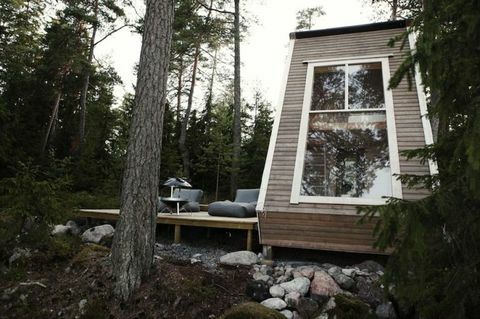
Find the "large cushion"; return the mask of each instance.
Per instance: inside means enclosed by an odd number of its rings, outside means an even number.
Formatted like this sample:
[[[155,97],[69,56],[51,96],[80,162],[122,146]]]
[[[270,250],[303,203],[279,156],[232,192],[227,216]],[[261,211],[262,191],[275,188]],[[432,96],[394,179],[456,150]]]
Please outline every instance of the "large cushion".
[[[248,203],[239,203],[227,201],[218,201],[213,203],[209,204],[208,209],[208,214],[212,216],[236,217],[240,218],[251,217],[256,217],[255,205]]]
[[[256,204],[258,199],[259,189],[238,189],[236,195],[235,202],[225,201],[219,201],[211,203],[208,207],[208,211],[209,215],[213,216],[236,217],[240,218],[251,217],[256,217]]]
[[[234,202],[249,203],[257,202],[259,194],[259,189],[238,189],[236,193],[236,197],[234,201]]]

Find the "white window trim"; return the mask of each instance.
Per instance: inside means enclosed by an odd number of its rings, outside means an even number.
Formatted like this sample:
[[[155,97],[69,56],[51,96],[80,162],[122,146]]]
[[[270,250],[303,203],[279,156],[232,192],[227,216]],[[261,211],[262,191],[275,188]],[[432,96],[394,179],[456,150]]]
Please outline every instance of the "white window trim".
[[[388,198],[381,198],[377,199],[367,198],[339,197],[315,196],[301,196],[300,193],[306,147],[310,109],[313,85],[314,71],[314,67],[344,64],[350,64],[380,62],[382,66],[382,72],[385,102],[385,110],[387,127],[390,167],[392,175],[392,196],[398,198],[403,198],[401,182],[394,175],[400,174],[400,167],[397,140],[392,91],[388,87],[390,76],[389,60],[388,57],[377,57],[373,58],[344,60],[316,62],[308,63],[300,128],[296,157],[290,204],[309,203],[342,204],[353,205],[380,205],[385,204]]]

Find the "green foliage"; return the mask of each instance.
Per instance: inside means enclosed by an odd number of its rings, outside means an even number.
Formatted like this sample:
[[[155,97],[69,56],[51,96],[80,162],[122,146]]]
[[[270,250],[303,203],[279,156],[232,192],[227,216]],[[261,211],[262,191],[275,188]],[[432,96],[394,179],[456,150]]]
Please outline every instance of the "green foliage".
[[[49,224],[61,221],[65,212],[62,199],[62,194],[68,189],[69,183],[65,176],[52,176],[41,171],[40,167],[36,166],[31,163],[24,164],[20,163],[15,177],[3,179],[0,184],[2,192],[1,205],[4,209],[4,213],[18,218],[24,221],[28,218],[35,218],[40,224]]]
[[[252,302],[248,302],[234,307],[226,312],[221,318],[224,319],[281,319],[285,317],[277,311],[268,308],[258,303]]]
[[[475,318],[480,308],[480,278],[478,274],[480,262],[480,156],[478,144],[480,133],[480,59],[478,53],[478,44],[480,40],[480,5],[478,1],[470,0],[442,1],[424,1],[424,11],[414,11],[411,32],[418,34],[417,50],[403,62],[390,83],[393,88],[406,75],[413,79],[414,64],[418,63],[424,83],[431,98],[428,109],[430,119],[438,120],[438,139],[434,145],[403,154],[437,162],[439,171],[436,176],[401,176],[402,181],[410,187],[422,187],[430,190],[431,194],[422,200],[414,201],[391,199],[386,206],[366,207],[359,210],[371,218],[378,214],[380,219],[375,231],[377,236],[376,246],[382,249],[393,248],[394,252],[389,261],[386,277],[387,284],[395,287],[395,294],[403,303],[414,306],[423,318]]]
[[[324,13],[322,6],[317,6],[319,7],[313,7],[301,10],[298,11],[296,15],[297,23],[296,30],[309,30],[311,29],[313,25],[313,21],[312,20],[317,17],[319,17],[325,15],[325,11]]]

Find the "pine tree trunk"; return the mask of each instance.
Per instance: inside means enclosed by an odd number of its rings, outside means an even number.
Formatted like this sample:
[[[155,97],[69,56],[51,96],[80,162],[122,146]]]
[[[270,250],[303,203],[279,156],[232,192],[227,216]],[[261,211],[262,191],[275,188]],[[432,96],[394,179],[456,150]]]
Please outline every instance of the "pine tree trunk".
[[[176,117],[176,133],[178,134],[180,133],[181,121],[181,115],[180,117],[181,111],[182,94],[183,84],[183,74],[184,70],[183,63],[183,57],[181,57],[180,60],[179,64],[177,88],[177,96]]]
[[[232,162],[231,185],[231,193],[233,195],[237,188],[237,182],[239,166],[239,162],[241,143],[241,111],[240,68],[240,13],[239,4],[240,0],[235,0],[234,29],[234,113],[233,136],[233,153]]]
[[[397,19],[398,4],[398,0],[393,0],[392,3],[392,9],[391,16],[390,20],[392,21],[396,21]]]
[[[193,102],[194,91],[196,83],[196,76],[198,67],[198,63],[200,55],[200,43],[197,43],[195,49],[193,66],[190,90],[189,92],[187,106],[184,117],[182,121],[179,142],[179,146],[181,153],[183,165],[183,176],[189,179],[190,173],[190,167],[189,152],[186,146],[186,142],[187,128],[190,114]]]
[[[147,0],[144,30],[136,90],[135,103],[127,153],[126,165],[123,178],[120,215],[112,247],[112,258],[114,281],[114,293],[121,299],[125,301],[129,299],[135,289],[139,287],[142,279],[150,273],[153,261],[158,193],[162,133],[168,71],[174,11],[174,0]]]
[[[80,116],[79,139],[79,148],[78,153],[81,154],[85,141],[86,114],[86,110],[87,94],[89,85],[90,73],[90,69],[93,59],[94,49],[96,36],[98,24],[96,20],[93,25],[92,35],[90,39],[90,43],[88,55],[87,65],[84,76],[81,94],[80,105]],[[99,8],[98,0],[96,0],[95,3],[94,12],[95,20],[99,19],[98,18],[98,6]]]
[[[56,95],[55,101],[54,104],[52,108],[52,112],[47,130],[45,134],[44,141],[43,141],[41,153],[44,154],[50,138],[53,134],[55,126],[55,123],[58,117],[58,111],[62,93],[59,91]]]

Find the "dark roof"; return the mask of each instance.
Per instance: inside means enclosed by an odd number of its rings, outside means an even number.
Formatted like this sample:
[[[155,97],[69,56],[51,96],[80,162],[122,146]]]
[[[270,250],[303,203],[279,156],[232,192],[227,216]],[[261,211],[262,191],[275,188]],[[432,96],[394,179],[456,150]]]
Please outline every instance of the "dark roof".
[[[299,39],[315,37],[353,33],[373,31],[400,28],[404,28],[408,25],[407,20],[399,20],[393,21],[350,26],[334,28],[315,30],[294,32],[290,33],[290,39]]]

